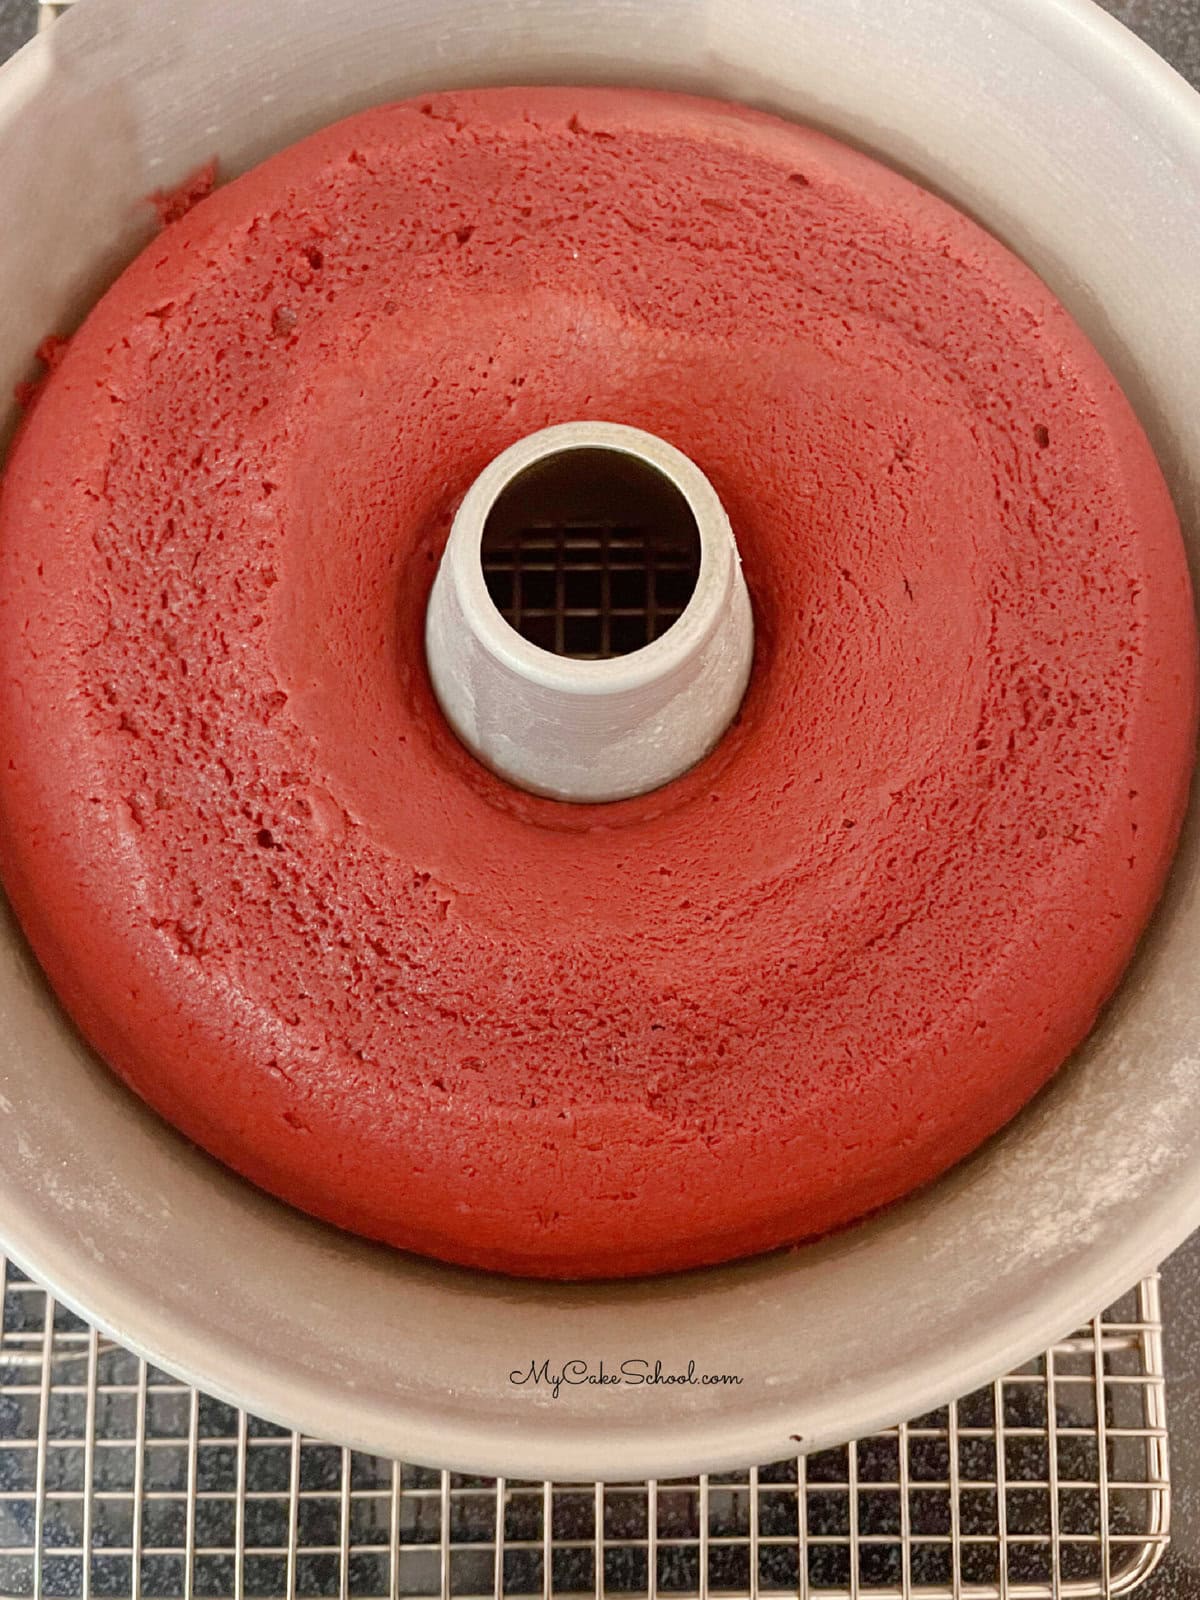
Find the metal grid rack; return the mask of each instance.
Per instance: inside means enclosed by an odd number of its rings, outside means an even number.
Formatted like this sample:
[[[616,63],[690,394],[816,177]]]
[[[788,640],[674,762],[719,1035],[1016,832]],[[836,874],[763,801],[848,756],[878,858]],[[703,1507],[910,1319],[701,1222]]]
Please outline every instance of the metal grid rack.
[[[578,659],[603,659],[630,653],[654,641],[682,614],[696,585],[700,549],[659,541],[649,529],[583,523],[566,526],[539,526],[521,530],[503,545],[484,545],[483,566],[489,592],[498,609],[522,636],[541,648]]]
[[[1167,1540],[1169,1484],[1157,1281],[1148,1278],[1092,1324],[1009,1376],[941,1410],[847,1447],[731,1473],[674,1481],[582,1485],[474,1478],[374,1458],[294,1434],[190,1389],[99,1335],[11,1265],[6,1266],[0,1348],[0,1596],[176,1598],[181,1597],[396,1600],[401,1597],[708,1596],[796,1595],[802,1600],[1072,1600],[1127,1593],[1153,1569]]]

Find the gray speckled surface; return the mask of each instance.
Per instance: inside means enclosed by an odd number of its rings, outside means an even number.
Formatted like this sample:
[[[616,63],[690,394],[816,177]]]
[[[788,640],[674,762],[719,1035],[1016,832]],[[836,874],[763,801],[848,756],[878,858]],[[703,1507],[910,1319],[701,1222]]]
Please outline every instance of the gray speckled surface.
[[[1200,3],[1196,0],[1102,0],[1104,8],[1140,35],[1194,85],[1200,87]]]
[[[1200,1234],[1195,1235],[1163,1266],[1163,1289],[1166,1363],[1168,1376],[1167,1405],[1171,1444],[1173,1491],[1173,1540],[1163,1563],[1141,1593],[1145,1600],[1195,1600],[1200,1594],[1200,1336]],[[1188,0],[1188,8],[1193,14],[1193,39],[1198,6]]]
[[[7,57],[36,30],[36,0],[0,0],[0,59]]]
[[[1200,1311],[1200,1237],[1198,1233],[1165,1264],[1163,1274],[1169,1414],[1173,1460],[1174,1500],[1174,1534],[1171,1548],[1161,1567],[1141,1593],[1145,1600],[1200,1600]],[[1142,36],[1196,86],[1200,88],[1200,0],[1103,0],[1105,8]],[[37,0],[0,0],[0,59],[9,54],[35,31]]]

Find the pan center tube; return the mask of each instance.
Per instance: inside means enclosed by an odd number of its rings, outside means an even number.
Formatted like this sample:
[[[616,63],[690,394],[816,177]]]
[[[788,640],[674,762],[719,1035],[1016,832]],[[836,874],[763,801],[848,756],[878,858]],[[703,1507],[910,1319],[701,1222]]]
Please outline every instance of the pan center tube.
[[[655,790],[690,769],[716,745],[738,710],[748,683],[754,645],[751,606],[732,529],[713,486],[688,456],[649,432],[611,422],[572,422],[531,433],[494,458],[473,483],[456,514],[431,594],[426,617],[426,655],[436,697],[455,734],[482,763],[513,784],[532,793],[575,802],[615,801]]]

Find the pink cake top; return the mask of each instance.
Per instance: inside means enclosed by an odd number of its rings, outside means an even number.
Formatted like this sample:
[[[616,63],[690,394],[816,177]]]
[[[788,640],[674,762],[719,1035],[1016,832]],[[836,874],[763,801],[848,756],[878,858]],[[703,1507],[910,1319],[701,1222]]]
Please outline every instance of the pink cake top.
[[[358,115],[282,153],[174,220],[106,294],[49,377],[15,447],[0,500],[0,861],[7,890],[64,1005],[119,1074],[181,1130],[269,1191],[347,1228],[460,1263],[549,1276],[626,1274],[704,1264],[842,1225],[936,1176],[1007,1120],[1079,1042],[1119,977],[1163,881],[1183,809],[1195,722],[1195,635],[1179,529],[1152,451],[1112,377],[1049,291],[979,227],[893,173],[820,135],[733,107],[651,93],[537,89],[446,95]],[[587,416],[644,426],[691,454],[718,489],[737,533],[756,612],[757,664],[740,721],[705,763],[665,790],[614,806],[572,807],[519,794],[476,765],[447,730],[432,699],[421,650],[425,600],[455,505],[485,462],[523,433]]]

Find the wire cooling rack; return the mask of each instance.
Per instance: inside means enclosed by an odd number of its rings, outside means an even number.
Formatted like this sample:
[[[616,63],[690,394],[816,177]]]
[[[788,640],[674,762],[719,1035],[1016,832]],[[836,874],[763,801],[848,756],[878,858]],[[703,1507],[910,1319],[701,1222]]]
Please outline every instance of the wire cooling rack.
[[[803,1600],[1032,1600],[1125,1594],[1152,1571],[1168,1539],[1169,1483],[1157,1280],[1147,1279],[1093,1323],[1016,1372],[942,1410],[848,1446],[733,1473],[659,1482],[580,1484],[485,1479],[439,1472],[310,1440],[200,1394],[100,1336],[8,1263],[0,1340],[0,1595],[155,1600],[449,1597],[757,1596],[794,1595]]]
[[[700,550],[661,548],[649,529],[594,524],[523,529],[504,547],[484,547],[482,563],[490,597],[512,627],[538,647],[578,659],[601,659],[630,653],[654,641],[683,613],[695,586]]]

